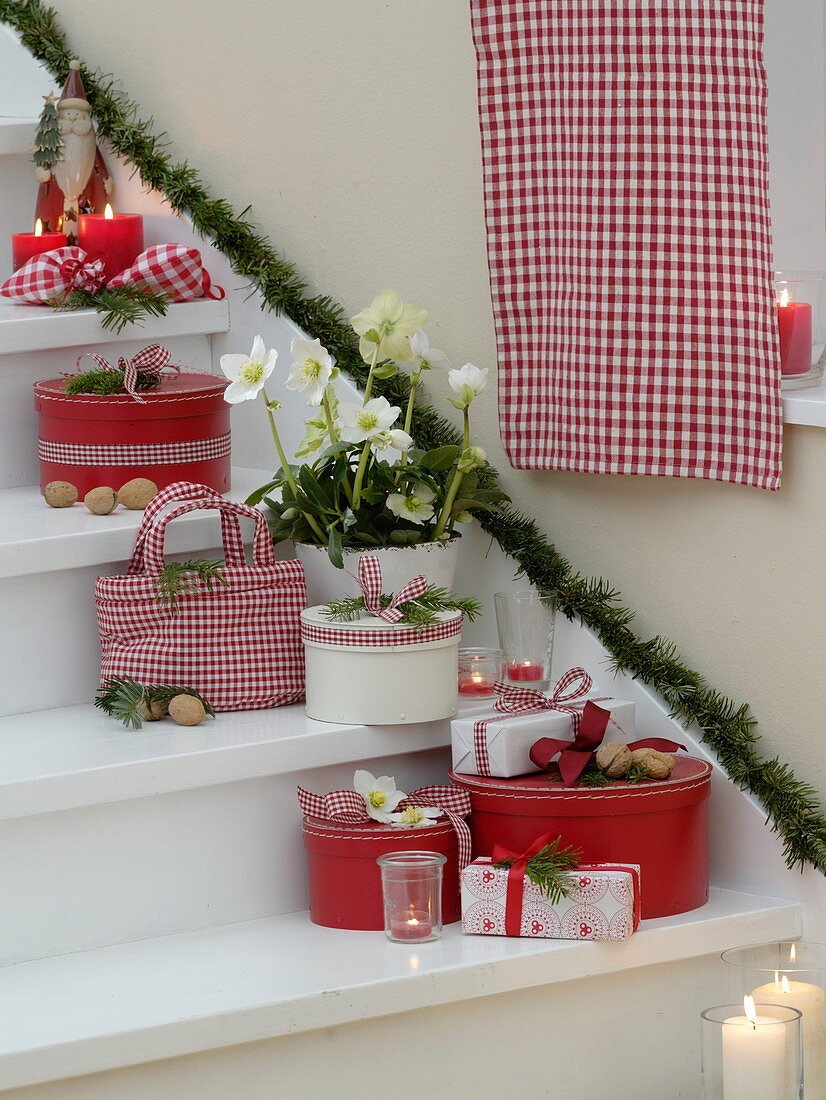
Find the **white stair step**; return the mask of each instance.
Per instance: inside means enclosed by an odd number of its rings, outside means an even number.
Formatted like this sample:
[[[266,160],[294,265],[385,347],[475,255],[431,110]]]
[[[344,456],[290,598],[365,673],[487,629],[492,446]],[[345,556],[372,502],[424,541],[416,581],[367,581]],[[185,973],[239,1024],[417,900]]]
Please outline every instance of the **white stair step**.
[[[128,559],[133,549],[136,530],[143,513],[119,508],[109,516],[92,516],[81,502],[70,509],[53,509],[46,505],[37,485],[0,490],[0,578],[100,565]],[[186,515],[170,526],[169,553],[204,550],[215,545],[218,528],[215,513],[201,512]],[[241,501],[272,476],[270,472],[233,467],[230,499]]]
[[[412,947],[388,943],[381,933],[346,932],[314,927],[305,912],[27,963],[0,970],[0,1004],[6,1005],[0,1037],[0,1089],[24,1086],[442,1004],[717,953],[734,943],[786,939],[801,933],[801,910],[795,903],[715,890],[705,908],[680,916],[643,922],[640,931],[627,942],[607,944],[462,936],[459,925],[448,926],[441,941]]]
[[[25,154],[30,155],[32,150],[32,143],[37,127],[37,119],[0,116],[0,155],[14,155]]]
[[[202,299],[190,302],[170,304],[164,317],[147,319],[139,325],[127,325],[117,334],[102,329],[100,317],[94,310],[58,312],[46,307],[9,303],[3,298],[0,305],[0,355],[103,343],[144,341],[149,343],[183,335],[208,335],[227,332],[229,328],[229,306],[226,300]]]

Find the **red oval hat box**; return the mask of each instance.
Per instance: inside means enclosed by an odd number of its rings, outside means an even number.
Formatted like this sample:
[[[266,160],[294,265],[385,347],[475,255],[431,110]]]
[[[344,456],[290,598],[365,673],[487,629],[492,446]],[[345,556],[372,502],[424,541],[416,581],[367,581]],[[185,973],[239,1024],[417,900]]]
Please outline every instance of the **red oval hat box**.
[[[384,918],[381,875],[377,860],[379,856],[393,852],[413,850],[438,852],[448,857],[443,870],[442,914],[445,925],[461,919],[457,836],[449,821],[443,820],[426,827],[402,829],[377,822],[357,824],[306,817],[303,823],[304,842],[308,853],[311,921],[320,926],[356,930],[384,930]]]
[[[473,840],[473,856],[489,855],[497,842],[518,853],[523,851],[539,836],[547,832],[561,835],[565,843],[582,849],[584,862],[628,863],[640,865],[641,915],[645,919],[682,913],[703,906],[708,898],[708,804],[712,767],[707,761],[681,756],[669,780],[595,788],[565,787],[560,778],[547,773],[507,779],[449,772],[453,782],[471,793],[472,811],[469,822]]]
[[[136,476],[151,479],[160,489],[181,480],[207,485],[223,494],[230,488],[230,408],[223,396],[227,381],[210,374],[190,372],[164,379],[157,388],[141,392],[142,402],[126,394],[103,396],[87,394],[65,395],[65,378],[40,381],[34,384],[35,404],[39,422],[39,448],[41,492],[51,480],[65,480],[76,486],[81,497],[97,486],[108,485],[116,490]]]

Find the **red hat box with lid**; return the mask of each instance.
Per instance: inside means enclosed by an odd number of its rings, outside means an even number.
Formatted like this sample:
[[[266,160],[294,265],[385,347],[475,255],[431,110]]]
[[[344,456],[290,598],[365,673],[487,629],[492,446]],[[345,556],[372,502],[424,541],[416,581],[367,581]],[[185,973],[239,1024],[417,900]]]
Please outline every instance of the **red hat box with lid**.
[[[559,833],[564,842],[582,850],[584,860],[590,863],[624,863],[639,864],[643,919],[688,912],[705,904],[708,898],[708,805],[712,767],[708,762],[680,755],[669,779],[627,784],[620,781],[605,787],[566,787],[560,778],[548,773],[511,778],[487,777],[450,772],[451,780],[471,794],[472,811],[470,819],[474,856],[489,855],[497,843],[520,854],[542,833]]]
[[[441,819],[428,826],[401,828],[377,822],[352,823],[306,816],[303,823],[304,844],[308,854],[310,893],[310,918],[317,925],[343,929],[377,931],[384,929],[384,918],[381,873],[377,861],[379,856],[402,851],[425,851],[443,854],[448,859],[444,867],[442,902],[443,923],[454,923],[461,919],[457,834],[449,820]]]
[[[226,380],[210,374],[190,372],[164,379],[155,389],[140,392],[140,402],[127,392],[103,396],[90,394],[66,395],[64,378],[35,382],[34,397],[39,423],[38,447],[41,490],[52,480],[65,480],[76,486],[81,497],[97,486],[108,485],[116,489],[136,476],[153,480],[159,489],[178,481],[198,482],[224,494],[230,487],[230,408],[224,399]]]

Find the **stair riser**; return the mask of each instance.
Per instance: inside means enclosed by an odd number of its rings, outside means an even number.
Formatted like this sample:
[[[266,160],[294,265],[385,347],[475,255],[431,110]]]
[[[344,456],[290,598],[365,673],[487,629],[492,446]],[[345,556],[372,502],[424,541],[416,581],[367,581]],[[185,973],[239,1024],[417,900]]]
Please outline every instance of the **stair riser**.
[[[12,271],[11,234],[17,232],[31,232],[33,227],[36,187],[33,174],[34,166],[27,155],[4,155],[0,161],[0,172],[2,172],[2,196],[3,200],[0,204],[0,282],[4,281]],[[0,298],[0,302],[7,302],[6,298]]]
[[[34,408],[32,386],[34,381],[76,371],[76,358],[86,349],[82,347],[0,356],[0,489],[38,483],[40,477],[37,456],[37,418]],[[164,343],[173,354],[173,360],[191,369],[209,371],[211,362],[210,338],[205,336],[168,338]],[[125,343],[95,345],[94,349],[114,364],[120,356],[133,354],[153,341],[148,337]]]
[[[0,880],[8,885],[0,912],[0,965],[25,960],[300,910],[307,906],[307,874],[295,789],[297,782],[319,792],[351,785],[355,766],[395,775],[411,788],[442,779],[448,762],[446,750],[432,750],[407,756],[324,768],[20,819],[0,823]]]

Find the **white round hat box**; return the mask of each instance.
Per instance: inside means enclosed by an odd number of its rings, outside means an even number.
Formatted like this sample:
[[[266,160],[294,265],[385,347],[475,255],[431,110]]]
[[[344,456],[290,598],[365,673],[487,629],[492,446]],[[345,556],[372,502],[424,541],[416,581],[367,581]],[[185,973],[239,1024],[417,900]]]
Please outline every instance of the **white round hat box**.
[[[332,621],[324,615],[321,604],[301,611],[301,632],[305,650],[307,716],[320,721],[372,725],[393,725],[429,722],[454,716],[457,704],[458,652],[463,615],[456,611],[438,613],[438,623],[423,627],[395,624],[367,614],[353,621]]]

